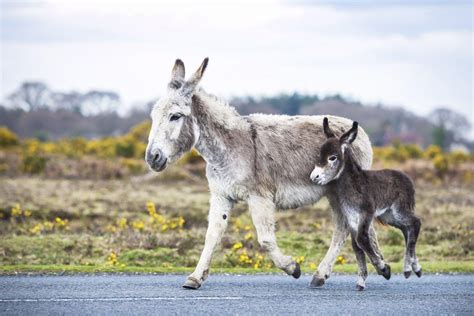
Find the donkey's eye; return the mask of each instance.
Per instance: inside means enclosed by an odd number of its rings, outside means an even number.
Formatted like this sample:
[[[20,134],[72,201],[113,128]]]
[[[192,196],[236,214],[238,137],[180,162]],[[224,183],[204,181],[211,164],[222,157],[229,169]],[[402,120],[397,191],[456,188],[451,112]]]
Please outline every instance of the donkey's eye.
[[[171,115],[169,120],[171,121],[175,121],[182,117],[184,115],[180,113],[176,113],[172,115]]]
[[[327,159],[332,162],[333,162],[337,160],[337,156],[332,156]]]

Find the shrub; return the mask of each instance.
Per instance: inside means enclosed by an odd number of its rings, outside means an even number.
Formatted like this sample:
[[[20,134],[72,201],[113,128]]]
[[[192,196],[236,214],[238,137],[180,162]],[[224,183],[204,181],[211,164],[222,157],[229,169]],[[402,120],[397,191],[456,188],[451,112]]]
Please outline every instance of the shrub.
[[[203,159],[199,153],[194,149],[191,150],[183,155],[179,162],[183,165],[188,164],[195,164],[199,163],[203,161]]]
[[[448,160],[443,154],[438,154],[432,159],[434,167],[437,172],[438,176],[442,177],[447,173],[449,165]]]
[[[118,140],[115,145],[115,153],[116,155],[121,157],[130,158],[135,156],[135,143],[131,139],[124,137]]]
[[[405,144],[407,145],[403,145],[404,150],[406,151],[409,158],[414,159],[418,159],[422,157],[423,156],[423,152],[421,148],[418,145],[414,144]]]
[[[441,154],[442,154],[442,151],[440,147],[436,145],[431,145],[425,150],[424,154],[427,159],[432,159]]]
[[[45,169],[47,161],[46,158],[40,155],[26,155],[23,157],[22,166],[22,170],[27,173],[34,174],[42,173]]]
[[[11,131],[6,127],[2,126],[0,126],[0,147],[5,147],[14,146],[19,144],[18,137]]]
[[[134,140],[138,142],[146,143],[148,138],[149,133],[151,128],[151,121],[147,120],[143,122],[138,124],[131,128],[131,129],[127,135],[128,136],[132,138]]]
[[[458,150],[451,152],[449,155],[449,162],[454,164],[458,164],[463,163],[469,161],[470,157],[470,155],[469,154],[459,150]]]

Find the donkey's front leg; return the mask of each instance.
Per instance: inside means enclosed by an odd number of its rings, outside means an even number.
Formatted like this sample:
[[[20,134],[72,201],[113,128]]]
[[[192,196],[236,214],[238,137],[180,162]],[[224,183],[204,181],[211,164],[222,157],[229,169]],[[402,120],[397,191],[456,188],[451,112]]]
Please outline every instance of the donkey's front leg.
[[[309,286],[313,288],[323,286],[325,282],[329,277],[337,257],[340,252],[349,233],[349,229],[347,226],[346,222],[339,209],[333,207],[333,215],[334,229],[330,246],[325,256],[319,265],[318,269],[314,275],[312,280]]]
[[[275,205],[272,200],[264,197],[254,195],[250,197],[248,201],[250,213],[257,232],[259,244],[270,256],[276,266],[295,278],[299,278],[301,274],[300,267],[298,263],[292,260],[291,256],[287,256],[282,253],[277,244],[275,234]]]
[[[220,242],[229,220],[229,214],[232,207],[233,203],[226,198],[221,196],[211,196],[210,203],[210,208],[208,220],[208,227],[205,239],[205,244],[195,271],[189,276],[183,286],[184,288],[195,289],[199,288],[204,280],[208,277],[209,272],[209,268],[213,253],[216,247]]]

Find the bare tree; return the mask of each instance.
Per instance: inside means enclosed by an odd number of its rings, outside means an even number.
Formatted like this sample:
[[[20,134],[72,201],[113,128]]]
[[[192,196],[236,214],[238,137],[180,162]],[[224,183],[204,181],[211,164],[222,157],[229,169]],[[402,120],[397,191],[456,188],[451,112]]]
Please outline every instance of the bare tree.
[[[53,93],[51,96],[52,102],[52,106],[56,110],[65,110],[77,113],[82,114],[82,100],[83,98],[82,94],[75,92],[71,92],[69,93]]]
[[[102,113],[107,113],[116,112],[120,105],[120,98],[118,94],[114,92],[98,91],[91,91],[82,96],[81,106],[82,114],[88,116],[96,115]]]
[[[449,147],[452,142],[461,141],[470,130],[471,129],[471,125],[469,121],[466,117],[461,114],[447,108],[439,108],[432,111],[428,118],[432,123],[435,127],[433,131],[433,141],[440,146],[445,149]]]
[[[27,111],[34,110],[46,106],[50,101],[50,92],[48,88],[44,83],[40,82],[26,82],[21,85],[19,89],[11,94],[7,99],[11,106],[15,108],[20,108]]]

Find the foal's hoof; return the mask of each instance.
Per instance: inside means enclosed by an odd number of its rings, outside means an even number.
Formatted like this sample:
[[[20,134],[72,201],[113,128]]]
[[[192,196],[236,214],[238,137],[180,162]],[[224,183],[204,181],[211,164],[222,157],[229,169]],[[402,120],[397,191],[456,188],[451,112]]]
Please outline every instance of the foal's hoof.
[[[417,277],[421,277],[422,275],[422,269],[420,268],[421,269],[417,272],[414,273],[417,275]]]
[[[296,279],[298,279],[301,275],[301,271],[299,263],[295,262],[296,266],[293,273],[292,272],[292,276]]]
[[[321,278],[315,275],[312,280],[310,284],[310,288],[315,288],[322,287],[325,283],[325,279],[323,278]]]
[[[364,286],[357,284],[356,286],[356,290],[358,291],[362,291],[366,288]]]
[[[198,280],[192,277],[188,277],[188,278],[182,286],[183,288],[190,289],[197,289],[201,287],[201,285],[198,281]]]
[[[389,265],[387,263],[384,268],[382,270],[381,269],[379,274],[380,274],[387,280],[389,280],[391,277],[391,269]]]
[[[404,274],[404,276],[407,280],[411,275],[411,271],[405,271]]]

